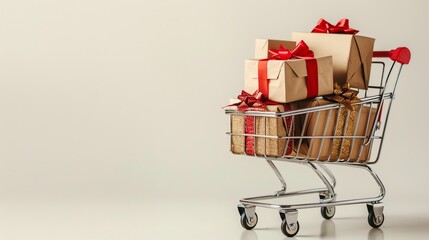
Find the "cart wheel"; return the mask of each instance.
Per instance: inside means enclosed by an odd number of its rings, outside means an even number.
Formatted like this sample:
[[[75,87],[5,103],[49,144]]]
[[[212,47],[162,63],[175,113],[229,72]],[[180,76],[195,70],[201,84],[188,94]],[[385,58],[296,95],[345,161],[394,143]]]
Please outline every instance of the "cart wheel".
[[[252,229],[257,225],[258,221],[258,217],[256,213],[255,212],[255,217],[252,219],[248,219],[244,211],[241,215],[240,221],[243,228],[247,230],[251,230]]]
[[[384,214],[383,214],[379,217],[377,218],[374,213],[375,212],[371,211],[368,216],[368,222],[371,227],[375,228],[379,228],[384,222]]]
[[[336,211],[335,206],[331,206],[327,207],[321,207],[321,213],[322,217],[328,220],[332,218],[333,217],[334,217]]]
[[[293,237],[298,233],[300,226],[298,220],[295,225],[289,226],[289,225],[286,221],[286,219],[285,218],[282,222],[281,226],[281,230],[285,236],[286,235],[288,237]]]

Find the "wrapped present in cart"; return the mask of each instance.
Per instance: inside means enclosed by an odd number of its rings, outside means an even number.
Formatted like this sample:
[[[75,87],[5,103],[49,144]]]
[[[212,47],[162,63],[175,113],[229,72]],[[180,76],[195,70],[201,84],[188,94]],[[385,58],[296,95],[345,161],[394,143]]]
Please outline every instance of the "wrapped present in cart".
[[[279,211],[282,222],[281,229],[286,236],[293,237],[298,233],[300,226],[298,220],[298,209],[319,208],[324,219],[334,218],[336,206],[356,204],[366,204],[368,212],[368,224],[376,229],[383,224],[384,219],[382,199],[385,195],[385,189],[382,182],[370,166],[379,160],[390,112],[402,66],[409,63],[411,55],[407,48],[403,47],[394,50],[381,52],[377,51],[373,52],[372,68],[380,67],[380,82],[373,81],[363,90],[357,91],[349,88],[349,84],[334,84],[334,94],[321,97],[303,100],[285,105],[266,101],[257,93],[246,93],[241,95],[241,100],[236,103],[234,108],[229,108],[224,111],[230,116],[231,124],[231,150],[236,154],[243,154],[263,159],[268,163],[280,181],[282,188],[274,194],[254,197],[244,198],[239,201],[238,208],[242,226],[246,229],[251,230],[257,225],[258,217],[255,211],[257,207],[271,208]],[[335,176],[328,167],[331,164],[364,169],[379,187],[380,191],[377,196],[353,199],[339,199],[335,190],[336,182]],[[275,164],[282,162],[298,163],[310,167],[325,185],[321,188],[289,192],[282,174]],[[317,194],[319,201],[294,204],[287,204],[287,197],[296,196],[305,194]],[[285,197],[286,204],[273,203],[272,200],[277,200]]]

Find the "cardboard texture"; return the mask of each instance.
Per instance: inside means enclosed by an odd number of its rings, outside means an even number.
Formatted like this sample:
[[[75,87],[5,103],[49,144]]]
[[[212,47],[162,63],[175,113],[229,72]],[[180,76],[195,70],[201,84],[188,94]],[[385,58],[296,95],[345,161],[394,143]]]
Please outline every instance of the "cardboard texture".
[[[292,40],[297,41],[304,40],[315,55],[315,57],[332,56],[333,63],[334,79],[337,82],[341,85],[349,81],[351,87],[362,89],[368,89],[374,44],[375,39],[362,36],[347,34],[336,34],[314,33],[306,33],[292,32]]]
[[[256,39],[255,44],[255,59],[264,59],[269,57],[268,50],[271,49],[279,49],[280,45],[282,45],[287,49],[292,50],[296,47],[296,42],[292,41],[279,40],[267,39]]]
[[[306,117],[302,115],[300,126],[295,126],[304,132],[304,136],[369,136],[376,113],[376,108],[372,108],[365,106],[356,106],[354,115],[345,108],[341,108],[344,114],[343,123],[339,120],[338,127],[335,126],[337,118],[339,118],[338,109],[332,111],[330,115],[328,110],[308,114],[307,123],[304,123]],[[338,139],[328,138],[322,139],[313,139],[303,140],[299,150],[299,154],[307,156],[311,159],[319,158],[319,160],[327,160],[330,154],[331,156],[330,161],[336,161],[340,159],[344,159],[350,161],[355,161],[364,162],[369,160],[371,151],[372,142],[366,146],[361,146],[367,139],[360,139],[340,138]],[[322,99],[310,101],[301,101],[300,105],[302,108],[307,107],[315,107],[333,103]],[[297,130],[296,134],[302,135]],[[338,151],[334,153],[336,147]]]
[[[284,138],[271,138],[255,137],[255,154],[258,156],[281,157],[286,153],[293,150],[293,140],[288,140]],[[293,135],[294,123],[289,124],[289,129],[286,128],[286,124],[283,118],[277,117],[254,117],[256,127],[255,134],[260,135],[277,136],[281,137],[288,136],[290,131],[292,131],[291,135]],[[246,143],[245,136],[237,136],[231,135],[231,151],[235,154],[244,154],[246,149],[245,150]],[[244,134],[245,132],[245,117],[241,115],[231,115],[231,133]],[[268,105],[266,109],[271,112],[284,112],[284,105]],[[289,149],[285,149],[288,142]],[[291,106],[292,109],[297,108]]]
[[[289,60],[268,60],[267,73],[269,81],[269,99],[281,103],[288,103],[307,98],[307,70],[305,60],[301,59],[293,59]],[[333,75],[332,58],[328,56],[324,57],[316,58],[318,67],[318,96],[333,94]],[[250,92],[255,92],[258,88],[258,60],[245,60],[245,91]]]

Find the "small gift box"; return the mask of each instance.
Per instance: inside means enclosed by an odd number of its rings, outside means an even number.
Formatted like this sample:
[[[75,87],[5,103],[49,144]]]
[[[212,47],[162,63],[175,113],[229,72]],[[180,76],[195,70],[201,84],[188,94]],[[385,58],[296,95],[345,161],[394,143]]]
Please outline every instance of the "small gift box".
[[[262,117],[248,116],[237,114],[231,114],[231,151],[236,154],[242,154],[262,156],[273,157],[280,157],[291,154],[293,150],[293,139],[286,138],[288,136],[293,136],[293,127],[292,118],[288,117],[284,118],[280,117]],[[282,112],[289,111],[293,108],[288,104],[279,104],[274,102],[264,101],[261,92],[256,92],[251,95],[244,91],[239,97],[239,101],[231,107],[243,111]],[[252,135],[263,135],[269,137],[256,137]],[[240,136],[235,134],[249,134],[249,136]]]
[[[269,57],[269,50],[272,49],[279,49],[281,45],[282,46],[287,49],[294,49],[296,45],[296,42],[292,41],[281,40],[265,39],[256,39],[255,44],[255,54],[254,58],[257,59],[264,59]]]
[[[374,44],[375,39],[363,36],[355,35],[358,31],[349,27],[348,20],[344,19],[340,20],[335,26],[321,19],[311,33],[306,33],[292,32],[292,40],[297,41],[304,40],[314,52],[315,57],[331,55],[333,62],[334,80],[340,84],[350,83],[350,86],[361,89],[368,89]]]
[[[368,140],[376,115],[378,109],[360,105],[352,106],[352,104],[361,101],[356,96],[357,92],[349,89],[345,90],[336,83],[336,95],[328,97],[326,99],[318,99],[302,101],[299,103],[301,108],[308,108],[326,105],[335,102],[340,102],[345,106],[339,109],[321,111],[316,113],[309,113],[305,121],[305,116],[302,116],[300,125],[305,127],[302,131],[304,136],[315,137],[302,140],[299,153],[309,157],[310,159],[314,159],[334,161],[341,160],[365,162],[369,159],[371,151],[372,141],[366,146],[362,145]],[[336,136],[330,138],[327,136]]]
[[[330,56],[314,58],[313,53],[303,41],[300,41],[294,49],[290,51],[281,45],[278,49],[270,49],[270,58],[259,60],[245,60],[245,91],[252,92],[259,90],[265,96],[271,100],[281,103],[288,103],[308,98],[331,94],[333,91],[333,76],[332,59]]]

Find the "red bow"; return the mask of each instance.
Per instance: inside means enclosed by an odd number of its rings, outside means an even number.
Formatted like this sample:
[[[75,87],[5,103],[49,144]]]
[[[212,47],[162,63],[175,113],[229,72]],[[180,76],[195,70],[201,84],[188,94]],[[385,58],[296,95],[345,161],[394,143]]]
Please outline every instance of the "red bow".
[[[275,105],[280,103],[269,101],[268,100],[262,93],[257,90],[252,94],[250,94],[246,91],[242,90],[241,94],[237,97],[239,101],[239,102],[233,104],[227,105],[230,106],[237,106],[238,110],[243,112],[246,111],[265,111],[266,105]]]
[[[300,41],[292,51],[291,51],[287,49],[282,45],[279,46],[279,49],[269,49],[269,51],[270,57],[266,60],[273,60],[271,59],[282,60],[287,60],[291,58],[299,58],[314,57],[314,55],[313,50],[312,52],[304,41]]]
[[[349,27],[349,20],[347,19],[341,19],[335,26],[331,24],[322,18],[323,19],[320,19],[316,26],[312,31],[312,33],[336,33],[355,34],[359,32],[359,31],[355,29]]]

